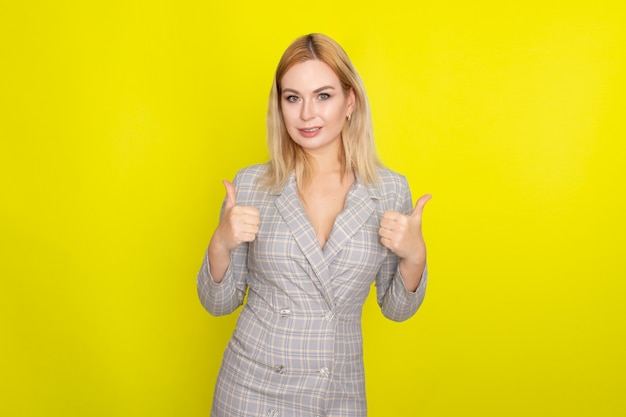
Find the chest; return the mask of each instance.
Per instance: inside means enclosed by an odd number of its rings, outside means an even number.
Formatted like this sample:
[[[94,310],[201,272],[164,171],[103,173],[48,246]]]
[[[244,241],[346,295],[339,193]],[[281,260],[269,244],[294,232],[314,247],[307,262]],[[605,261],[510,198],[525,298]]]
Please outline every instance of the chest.
[[[348,294],[352,291],[368,290],[371,283],[386,256],[387,251],[380,243],[378,233],[380,214],[372,205],[359,201],[355,203],[348,198],[347,207],[331,216],[335,223],[328,235],[328,240],[323,248],[319,245],[312,223],[308,221],[306,213],[298,201],[291,200],[289,205],[280,209],[271,204],[261,210],[261,220],[260,228],[255,240],[249,246],[248,268],[251,275],[249,284],[264,283],[268,280],[284,288],[285,292],[294,294],[300,291],[316,292],[315,283],[317,279],[333,283],[337,295],[344,290]]]
[[[306,188],[303,191],[299,198],[305,213],[315,233],[315,235],[321,248],[325,246],[331,233],[337,217],[344,209],[348,192],[351,185],[349,181],[338,182],[332,181],[318,181],[312,183]]]

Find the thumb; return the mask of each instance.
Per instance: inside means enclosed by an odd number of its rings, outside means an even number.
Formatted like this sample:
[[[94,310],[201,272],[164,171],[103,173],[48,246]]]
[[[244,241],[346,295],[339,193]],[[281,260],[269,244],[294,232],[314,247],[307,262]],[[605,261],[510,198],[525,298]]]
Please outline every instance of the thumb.
[[[412,214],[411,213],[411,217],[416,217],[421,216],[422,213],[425,205],[432,197],[432,195],[428,194],[426,194],[419,198],[417,202],[414,210]]]
[[[226,189],[226,197],[225,208],[231,208],[235,206],[236,204],[236,190],[233,184],[231,183],[227,180],[223,180],[223,183]]]

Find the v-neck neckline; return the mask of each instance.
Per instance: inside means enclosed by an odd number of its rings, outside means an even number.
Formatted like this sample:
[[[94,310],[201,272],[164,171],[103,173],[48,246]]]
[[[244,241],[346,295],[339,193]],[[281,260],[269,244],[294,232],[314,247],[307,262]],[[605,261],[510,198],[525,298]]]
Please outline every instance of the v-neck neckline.
[[[353,180],[347,189],[345,196],[343,196],[343,203],[341,209],[337,213],[332,220],[328,234],[324,239],[323,243],[321,242],[313,220],[310,215],[309,210],[307,210],[305,197],[297,192],[297,184],[293,184],[296,186],[296,196],[300,207],[306,220],[311,228],[320,248],[323,252],[332,237],[338,218],[345,212],[351,194],[355,188],[358,180],[356,173],[354,173],[354,178]]]

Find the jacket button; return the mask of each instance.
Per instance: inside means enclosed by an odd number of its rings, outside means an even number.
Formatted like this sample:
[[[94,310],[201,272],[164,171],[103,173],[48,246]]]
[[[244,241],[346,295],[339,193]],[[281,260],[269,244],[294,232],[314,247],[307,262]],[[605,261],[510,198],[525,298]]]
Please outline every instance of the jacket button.
[[[332,321],[335,317],[334,313],[331,311],[329,311],[324,314],[325,321]]]
[[[284,309],[280,309],[280,312],[279,310],[280,317],[288,317],[292,314],[291,313],[290,309],[286,308],[282,308]]]
[[[277,365],[273,367],[273,369],[274,371],[279,374],[283,374],[285,371],[285,366],[281,365]]]
[[[327,367],[323,367],[320,369],[320,373],[323,377],[328,378],[330,376],[330,372],[328,368]]]
[[[268,410],[267,415],[269,417],[277,417],[279,414],[277,410],[273,408],[272,408]]]

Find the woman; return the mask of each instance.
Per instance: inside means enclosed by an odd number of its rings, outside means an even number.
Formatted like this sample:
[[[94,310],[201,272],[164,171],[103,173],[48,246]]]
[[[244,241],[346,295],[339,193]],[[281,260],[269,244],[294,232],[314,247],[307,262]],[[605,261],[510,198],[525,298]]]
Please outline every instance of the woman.
[[[238,172],[233,185],[225,180],[226,196],[221,217],[198,276],[198,292],[203,305],[212,315],[229,314],[242,304],[247,289],[249,294],[223,358],[215,392],[211,416],[240,416],[363,416],[367,415],[362,351],[361,312],[372,282],[376,283],[377,299],[385,316],[395,321],[406,320],[414,314],[423,300],[426,283],[426,252],[421,230],[421,213],[430,196],[421,197],[414,209],[406,178],[379,166],[374,148],[370,112],[363,84],[343,49],[333,40],[317,33],[301,37],[288,47],[278,65],[270,96],[268,115],[268,143],[271,160],[267,164],[248,167]]]

